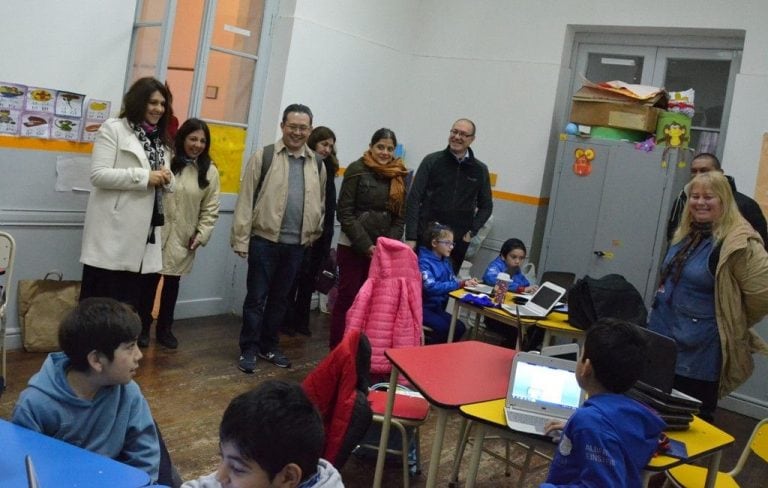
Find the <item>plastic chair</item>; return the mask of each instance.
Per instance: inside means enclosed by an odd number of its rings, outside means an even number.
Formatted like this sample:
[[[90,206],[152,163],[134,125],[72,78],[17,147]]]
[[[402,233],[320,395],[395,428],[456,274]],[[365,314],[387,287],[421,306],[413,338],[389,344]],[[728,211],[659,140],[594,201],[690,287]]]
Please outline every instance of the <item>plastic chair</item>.
[[[11,293],[13,269],[15,257],[15,250],[16,246],[13,237],[9,234],[4,232],[0,232],[0,333],[0,359],[1,363],[0,376],[0,395],[5,390],[6,384],[6,346],[5,341],[6,337],[7,303]]]
[[[417,467],[420,463],[420,446],[419,427],[426,421],[429,411],[429,404],[423,397],[397,393],[395,399],[391,423],[400,433],[402,441],[402,446],[400,450],[388,449],[387,453],[402,455],[403,473],[403,484],[404,488],[409,488],[409,468],[408,457],[410,442],[412,438],[416,446],[416,459]],[[371,390],[368,395],[368,400],[373,412],[373,421],[383,425],[386,408],[388,392],[384,390]],[[361,447],[377,450],[379,445],[361,444]],[[413,437],[408,436],[408,428],[413,428]]]
[[[752,433],[734,468],[728,472],[718,472],[715,482],[715,487],[740,487],[734,478],[740,473],[752,451],[764,461],[768,463],[768,419],[763,419],[757,424]],[[682,465],[666,471],[667,478],[677,487],[695,487],[704,486],[708,470],[704,467],[689,465]]]

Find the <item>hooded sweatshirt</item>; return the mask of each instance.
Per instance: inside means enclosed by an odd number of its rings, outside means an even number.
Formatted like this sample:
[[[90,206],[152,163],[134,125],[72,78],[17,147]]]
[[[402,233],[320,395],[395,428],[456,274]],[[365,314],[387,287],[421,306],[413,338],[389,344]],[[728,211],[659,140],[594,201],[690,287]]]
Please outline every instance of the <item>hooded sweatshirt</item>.
[[[321,458],[318,463],[317,472],[311,477],[300,484],[297,488],[344,488],[344,484],[340,475],[333,465]],[[216,478],[216,472],[207,475],[194,480],[185,482],[181,488],[222,488],[221,484]]]
[[[149,407],[138,386],[134,381],[124,385],[114,385],[102,387],[92,400],[80,399],[71,388],[66,378],[66,374],[70,361],[63,352],[55,352],[48,356],[39,372],[32,376],[27,387],[21,394],[12,414],[12,422],[16,424],[114,459],[147,472],[153,481],[157,480],[160,461],[160,452],[158,436]]]
[[[566,487],[640,487],[642,483],[642,471],[657,448],[660,434],[665,427],[665,422],[647,407],[623,395],[610,393],[591,396],[572,416],[566,424],[546,481],[541,488]]]

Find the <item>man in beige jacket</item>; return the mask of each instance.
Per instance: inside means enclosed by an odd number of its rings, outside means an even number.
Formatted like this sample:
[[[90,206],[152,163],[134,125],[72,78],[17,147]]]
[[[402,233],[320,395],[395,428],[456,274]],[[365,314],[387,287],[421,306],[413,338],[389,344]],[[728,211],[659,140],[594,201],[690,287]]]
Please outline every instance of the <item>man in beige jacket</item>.
[[[287,368],[291,366],[289,359],[278,349],[278,327],[282,323],[288,302],[287,297],[307,247],[322,234],[326,177],[324,166],[307,146],[306,141],[312,129],[312,113],[308,107],[300,104],[291,104],[284,110],[281,125],[283,137],[274,144],[258,150],[252,155],[244,171],[234,212],[231,236],[231,245],[235,253],[248,260],[247,291],[243,306],[243,321],[239,341],[241,352],[238,364],[239,370],[249,374],[254,373],[257,355],[279,367]]]

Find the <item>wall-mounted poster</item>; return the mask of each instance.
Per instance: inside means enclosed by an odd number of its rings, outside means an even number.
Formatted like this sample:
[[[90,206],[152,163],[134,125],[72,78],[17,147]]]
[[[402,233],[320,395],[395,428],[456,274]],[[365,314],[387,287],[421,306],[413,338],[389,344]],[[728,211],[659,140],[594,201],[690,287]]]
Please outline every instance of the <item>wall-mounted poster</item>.
[[[28,112],[55,113],[56,90],[43,88],[29,87],[28,90],[26,99],[25,110]]]
[[[6,109],[23,110],[24,106],[25,96],[28,88],[24,85],[2,82],[0,82],[0,109]]]
[[[98,131],[103,121],[91,121],[87,120],[83,122],[83,128],[81,134],[81,142],[94,142],[96,134]]]
[[[21,119],[21,125],[19,135],[29,137],[45,138],[46,139],[50,138],[50,127],[51,129],[53,115],[44,113],[35,113],[23,112]]]
[[[70,92],[60,91],[56,94],[55,110],[55,114],[59,116],[64,116],[68,117],[81,118],[83,114],[83,105],[85,97],[84,95]]]
[[[87,109],[85,118],[89,121],[101,121],[106,120],[109,116],[111,106],[111,102],[104,100],[100,100],[90,99],[87,105]]]
[[[0,134],[5,135],[17,135],[19,131],[21,111],[19,110],[4,108],[0,108]]]
[[[78,141],[80,138],[80,131],[82,123],[82,119],[78,118],[64,117],[55,116],[51,128],[51,138],[56,139],[60,139],[74,141]]]

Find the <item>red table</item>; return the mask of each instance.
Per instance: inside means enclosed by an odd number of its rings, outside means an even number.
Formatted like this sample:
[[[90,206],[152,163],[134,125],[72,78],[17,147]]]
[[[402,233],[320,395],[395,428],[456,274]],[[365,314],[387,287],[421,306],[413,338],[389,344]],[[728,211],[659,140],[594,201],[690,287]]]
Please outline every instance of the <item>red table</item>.
[[[398,376],[401,372],[421,394],[436,408],[438,413],[437,424],[426,486],[430,488],[435,486],[440,456],[448,413],[462,405],[502,398],[506,396],[512,361],[516,351],[476,341],[467,341],[454,343],[395,349],[389,349],[384,353],[393,365],[385,415],[382,431],[373,486],[377,488],[381,487],[386,450]]]

